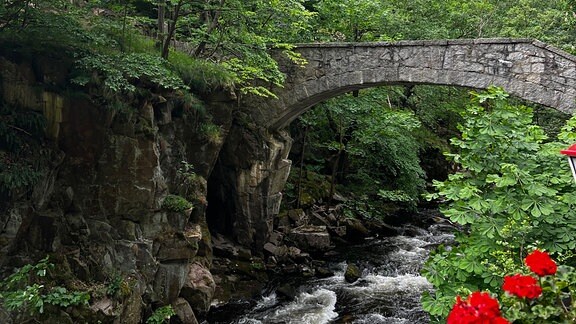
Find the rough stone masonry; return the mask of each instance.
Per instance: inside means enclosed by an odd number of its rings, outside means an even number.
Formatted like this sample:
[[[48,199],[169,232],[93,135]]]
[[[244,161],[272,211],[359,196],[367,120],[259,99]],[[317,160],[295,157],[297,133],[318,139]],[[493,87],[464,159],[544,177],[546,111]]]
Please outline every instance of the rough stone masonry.
[[[298,66],[277,52],[281,70],[288,76],[283,87],[271,89],[279,98],[244,98],[230,132],[220,156],[216,168],[222,176],[212,176],[211,183],[226,183],[226,187],[212,197],[211,203],[220,201],[230,203],[220,213],[234,216],[226,222],[234,225],[233,234],[241,243],[259,250],[266,240],[281,197],[280,193],[290,169],[290,162],[287,158],[291,145],[291,140],[285,129],[289,123],[319,102],[353,90],[383,85],[406,84],[433,84],[459,86],[480,89],[493,85],[500,86],[514,96],[570,113],[574,111],[576,95],[576,57],[537,40],[525,39],[473,39],[469,40],[444,40],[402,41],[390,43],[348,43],[298,44],[295,49],[309,62],[304,66]]]

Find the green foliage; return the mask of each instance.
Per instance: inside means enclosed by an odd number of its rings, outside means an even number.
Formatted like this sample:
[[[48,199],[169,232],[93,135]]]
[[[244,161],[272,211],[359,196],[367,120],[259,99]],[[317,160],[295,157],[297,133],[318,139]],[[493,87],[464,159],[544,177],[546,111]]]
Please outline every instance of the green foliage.
[[[176,52],[167,52],[166,49],[175,38],[188,44],[179,46],[191,56],[217,62],[220,68],[214,69],[215,65],[195,62],[204,71],[195,71],[179,63],[177,69],[181,71],[184,79],[191,80],[193,88],[198,88],[197,83],[207,76],[208,81],[223,84],[234,83],[242,94],[275,97],[269,89],[272,85],[281,86],[285,76],[279,71],[276,61],[271,58],[269,48],[281,48],[288,58],[298,63],[303,63],[302,58],[285,43],[300,40],[300,34],[309,32],[309,22],[313,15],[303,6],[304,0],[272,1],[254,0],[204,1],[184,0],[176,2],[158,1],[150,1],[159,8],[157,20],[165,19],[168,23],[168,30],[158,31],[158,37],[163,48],[162,56],[170,58]]]
[[[4,104],[0,102],[0,150],[4,150],[16,153],[22,152],[30,145],[26,142],[28,138],[38,138],[44,135],[45,119],[42,114],[28,110],[22,109]]]
[[[189,201],[182,197],[177,195],[167,195],[164,199],[162,203],[162,207],[167,210],[169,211],[176,212],[180,212],[193,208],[193,204],[189,202]]]
[[[221,143],[223,139],[222,136],[222,131],[220,127],[214,124],[207,122],[209,123],[204,123],[200,125],[200,129],[199,130],[201,135],[207,140],[211,143]]]
[[[244,94],[252,94],[264,97],[277,97],[266,87],[270,84],[281,86],[286,76],[279,72],[277,62],[267,55],[262,55],[262,56],[245,53],[246,54],[243,60],[238,58],[232,58],[222,63],[224,67],[235,75],[235,81],[240,87],[241,92]],[[257,85],[252,83],[255,79],[268,85],[266,86]]]
[[[177,174],[186,180],[190,182],[192,182],[196,179],[197,175],[194,171],[194,166],[190,163],[186,161],[181,161],[182,165],[177,171]]]
[[[146,324],[160,324],[167,323],[172,316],[176,315],[175,311],[174,310],[171,305],[167,305],[169,306],[164,306],[159,308],[146,320]]]
[[[535,38],[557,45],[567,51],[574,51],[576,36],[573,32],[576,21],[574,13],[574,4],[572,0],[543,1],[535,0],[506,1],[492,0],[414,0],[410,1],[398,0],[383,1],[367,0],[358,1],[346,0],[323,0],[314,2],[314,8],[317,12],[314,22],[315,39],[337,41],[391,41],[403,39],[485,38],[500,37]]]
[[[372,199],[367,195],[360,195],[346,201],[343,205],[343,215],[348,218],[363,219],[363,220],[378,219],[383,219],[387,216],[386,209]]]
[[[89,36],[82,29],[77,19],[75,11],[67,11],[67,2],[62,0],[10,1],[5,0],[0,2],[0,40],[12,42],[14,48],[18,48],[23,47],[27,50],[36,51],[44,51],[55,48],[66,49],[70,49],[86,45],[89,40]]]
[[[36,315],[44,313],[46,304],[64,308],[71,306],[77,306],[88,305],[90,296],[87,292],[75,291],[68,291],[65,287],[57,286],[53,286],[46,279],[48,273],[54,269],[54,265],[48,262],[48,256],[34,265],[29,264],[19,269],[14,273],[0,282],[0,298],[6,308],[11,311],[16,310],[23,312],[28,312],[32,315]]]
[[[383,31],[386,30],[382,25],[386,23],[388,17],[391,13],[392,5],[373,0],[360,1],[350,0],[326,0],[322,1],[318,1],[314,6],[318,13],[318,38],[323,40],[342,41],[362,41],[391,40]]]
[[[37,142],[43,137],[45,124],[45,120],[42,115],[34,112],[10,106],[0,103],[0,195],[9,196],[12,191],[22,188],[28,188],[36,183],[42,175],[33,161],[33,156],[38,152],[33,152],[36,148]]]
[[[73,83],[84,86],[90,83],[98,84],[102,82],[105,89],[114,92],[133,92],[136,88],[135,84],[142,86],[148,85],[156,88],[173,90],[184,89],[188,88],[178,76],[167,67],[167,63],[160,57],[147,54],[132,53],[126,54],[106,55],[96,54],[84,57],[78,61],[78,65],[84,73],[72,80]]]
[[[394,109],[389,103],[389,87],[363,91],[359,97],[347,95],[324,102],[301,118],[310,125],[308,136],[312,152],[326,156],[334,155],[340,150],[345,151],[345,159],[337,175],[340,182],[352,190],[359,189],[364,193],[375,197],[380,190],[396,192],[397,196],[403,193],[415,199],[422,191],[424,174],[419,164],[420,160],[418,156],[420,145],[414,133],[421,125],[412,112]]]
[[[174,50],[169,57],[169,61],[173,70],[181,77],[184,83],[192,89],[203,92],[210,92],[210,90],[220,88],[225,89],[234,87],[236,77],[225,66],[206,60],[191,57],[190,55],[180,52]]]
[[[462,136],[451,140],[459,152],[446,155],[454,162],[461,166],[461,171],[452,175],[444,182],[435,181],[434,185],[438,191],[428,197],[448,202],[440,209],[453,222],[467,226],[468,231],[456,236],[457,245],[449,249],[441,248],[431,255],[423,270],[424,274],[435,287],[435,294],[423,297],[424,308],[433,315],[446,316],[456,294],[487,289],[498,291],[504,275],[520,267],[527,250],[535,246],[549,251],[561,258],[567,257],[576,246],[576,238],[571,234],[576,228],[576,219],[573,212],[575,198],[568,169],[558,151],[567,144],[555,142],[545,143],[546,137],[542,129],[532,124],[532,110],[526,107],[509,105],[506,94],[499,88],[490,88],[487,92],[473,93],[473,101],[463,113],[464,123],[460,128]],[[569,126],[561,135],[565,138],[570,137]]]
[[[109,281],[105,288],[106,295],[113,298],[122,299],[128,296],[132,293],[132,288],[129,281],[125,279],[122,275],[114,275]]]
[[[0,158],[5,157],[0,163],[0,193],[8,195],[12,191],[16,189],[29,187],[35,184],[41,177],[42,173],[30,165],[28,165],[26,161],[19,160],[13,162],[7,155],[0,152]]]
[[[260,271],[265,270],[265,268],[266,268],[264,263],[260,261],[252,261],[250,264],[251,268],[255,270]]]

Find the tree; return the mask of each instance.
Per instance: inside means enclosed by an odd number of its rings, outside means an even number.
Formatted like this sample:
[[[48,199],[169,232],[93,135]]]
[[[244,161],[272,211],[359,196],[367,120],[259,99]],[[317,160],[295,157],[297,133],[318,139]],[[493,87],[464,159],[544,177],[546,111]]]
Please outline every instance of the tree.
[[[576,240],[572,234],[576,227],[576,217],[573,210],[575,196],[571,177],[558,151],[567,144],[556,142],[544,142],[547,138],[541,128],[532,124],[532,110],[526,107],[509,105],[506,94],[500,88],[490,88],[487,92],[473,93],[474,100],[463,113],[464,122],[460,128],[462,136],[451,140],[458,151],[447,156],[460,166],[460,171],[449,176],[448,180],[434,184],[438,192],[430,195],[430,198],[440,198],[447,203],[441,208],[442,213],[453,222],[464,226],[468,229],[456,236],[457,244],[449,250],[442,247],[431,256],[422,272],[435,287],[435,293],[427,295],[423,300],[424,308],[433,315],[444,317],[453,303],[456,294],[488,289],[494,292],[499,292],[504,274],[512,273],[521,266],[524,257],[534,246],[549,251],[560,260],[569,260],[576,245]],[[560,136],[574,138],[573,130],[576,120],[572,119]]]
[[[417,135],[421,124],[411,111],[396,109],[390,100],[390,96],[397,96],[395,92],[403,88],[379,88],[361,92],[358,97],[347,95],[332,99],[316,107],[302,117],[307,130],[308,154],[304,162],[309,166],[318,165],[319,160],[323,161],[320,171],[330,175],[332,195],[337,184],[344,185],[347,193],[367,196],[377,201],[415,202],[424,187],[424,174],[419,164],[420,142]]]

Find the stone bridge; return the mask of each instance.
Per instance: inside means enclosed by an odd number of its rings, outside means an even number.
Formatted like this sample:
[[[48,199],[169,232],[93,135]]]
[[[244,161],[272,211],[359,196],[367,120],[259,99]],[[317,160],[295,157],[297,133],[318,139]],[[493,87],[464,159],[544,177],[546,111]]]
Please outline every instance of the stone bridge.
[[[404,41],[388,43],[300,44],[296,49],[309,63],[303,67],[297,66],[285,58],[278,58],[281,69],[288,76],[283,88],[271,89],[278,95],[278,99],[264,98],[247,98],[241,103],[240,112],[229,133],[209,183],[209,201],[218,205],[211,210],[210,219],[224,228],[233,228],[232,234],[240,243],[258,250],[266,241],[281,201],[281,193],[292,163],[287,158],[292,142],[284,129],[292,121],[317,103],[353,90],[384,85],[405,84],[432,84],[458,86],[482,89],[492,85],[501,86],[514,96],[571,114],[576,106],[576,57],[536,40],[524,39],[478,39],[465,40]],[[210,183],[219,184],[216,189]]]
[[[569,113],[574,109],[576,96],[576,57],[536,40],[526,39],[478,39],[468,40],[403,41],[391,43],[299,44],[295,50],[310,62],[304,67],[298,67],[284,59],[280,62],[282,70],[288,75],[284,88],[274,90],[280,100],[268,100],[256,104],[264,109],[272,110],[272,115],[266,115],[266,123],[273,130],[281,129],[308,109],[321,101],[352,90],[384,85],[405,84],[432,84],[458,86],[481,89],[493,85],[501,86],[512,95]]]

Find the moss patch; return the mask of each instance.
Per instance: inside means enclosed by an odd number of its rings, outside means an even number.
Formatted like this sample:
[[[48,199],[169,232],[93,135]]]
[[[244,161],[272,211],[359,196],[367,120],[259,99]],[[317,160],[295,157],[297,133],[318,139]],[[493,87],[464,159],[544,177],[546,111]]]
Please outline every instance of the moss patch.
[[[193,208],[193,204],[184,198],[180,196],[176,195],[168,195],[164,200],[162,203],[162,208],[173,212],[180,212]]]

